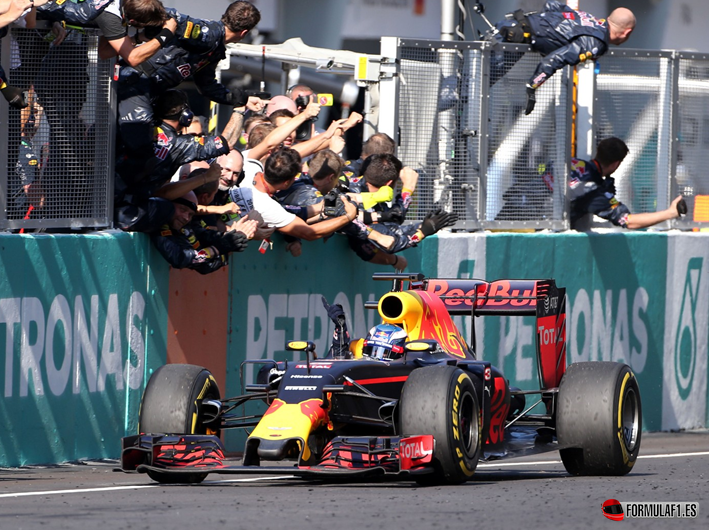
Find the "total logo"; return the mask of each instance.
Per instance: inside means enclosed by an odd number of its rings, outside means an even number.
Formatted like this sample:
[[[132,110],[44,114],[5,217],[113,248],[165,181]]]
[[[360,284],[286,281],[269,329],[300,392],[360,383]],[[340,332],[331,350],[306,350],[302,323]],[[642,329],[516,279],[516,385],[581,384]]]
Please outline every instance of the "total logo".
[[[400,455],[405,458],[414,459],[420,459],[432,454],[433,450],[427,450],[424,445],[424,441],[419,441],[411,443],[408,443],[402,440],[400,447]]]

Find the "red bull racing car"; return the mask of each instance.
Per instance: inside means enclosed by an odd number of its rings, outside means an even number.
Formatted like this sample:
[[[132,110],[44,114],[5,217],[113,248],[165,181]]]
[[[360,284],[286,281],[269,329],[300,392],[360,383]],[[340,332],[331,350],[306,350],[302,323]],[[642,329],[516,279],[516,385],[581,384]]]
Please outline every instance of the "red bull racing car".
[[[428,279],[419,274],[376,274],[374,278],[393,282],[391,291],[366,306],[377,309],[384,323],[344,354],[340,352],[317,359],[312,342],[290,342],[286,349],[303,351],[303,361],[249,361],[262,364],[256,384],[246,386],[242,396],[222,398],[212,375],[206,369],[191,365],[164,365],[153,374],[142,397],[138,435],[123,438],[121,464],[123,471],[147,473],[154,480],[165,483],[199,483],[209,474],[284,474],[328,480],[349,480],[374,477],[410,479],[422,484],[459,484],[471,478],[479,461],[558,450],[566,470],[575,475],[622,475],[630,472],[639,453],[642,425],[640,392],[634,375],[627,365],[613,362],[566,363],[565,330],[565,290],[549,280]],[[470,342],[466,341],[453,322],[453,315],[482,316],[535,316],[539,390],[512,389],[501,372],[476,354],[474,325]],[[240,462],[225,457],[219,432],[234,428],[251,429]],[[268,407],[262,415],[245,415],[242,405],[253,400],[265,401]],[[292,468],[266,463],[293,460]]]

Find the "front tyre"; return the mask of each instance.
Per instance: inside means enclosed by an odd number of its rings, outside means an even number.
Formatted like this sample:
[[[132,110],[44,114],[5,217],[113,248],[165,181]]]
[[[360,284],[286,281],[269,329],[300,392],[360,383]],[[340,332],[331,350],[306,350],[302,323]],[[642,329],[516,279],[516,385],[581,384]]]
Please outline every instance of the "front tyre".
[[[556,424],[558,441],[561,447],[560,455],[566,470],[573,475],[625,475],[632,469],[639,453],[642,428],[642,414],[640,392],[635,376],[628,365],[612,362],[584,362],[570,365],[561,381],[557,401]]]
[[[139,432],[149,434],[219,434],[204,426],[199,410],[199,402],[207,399],[220,400],[220,393],[216,381],[210,372],[202,367],[184,364],[170,364],[159,367],[151,376],[142,398],[139,420]],[[200,483],[206,478],[207,473],[176,474],[148,471],[148,475],[154,480],[161,483]]]
[[[403,388],[400,403],[400,423],[402,435],[434,435],[435,445],[433,458],[434,474],[417,476],[417,482],[424,484],[460,484],[470,479],[474,473],[480,456],[481,446],[481,438],[480,411],[476,392],[470,376],[462,370],[453,366],[444,365],[416,369],[409,376]]]

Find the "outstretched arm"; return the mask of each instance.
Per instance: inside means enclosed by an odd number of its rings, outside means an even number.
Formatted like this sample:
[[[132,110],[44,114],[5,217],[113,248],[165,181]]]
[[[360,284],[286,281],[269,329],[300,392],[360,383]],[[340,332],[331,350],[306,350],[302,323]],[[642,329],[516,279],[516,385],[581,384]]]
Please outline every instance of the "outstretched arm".
[[[119,56],[129,65],[134,67],[140,64],[155,54],[166,42],[172,38],[177,27],[177,23],[174,18],[169,18],[163,25],[163,31],[154,38],[139,46],[135,46],[133,39],[127,36],[115,39],[108,40],[102,36],[99,40],[99,55],[101,59],[108,59],[112,57]]]
[[[320,111],[320,105],[314,102],[310,102],[304,111],[292,118],[287,122],[276,128],[267,135],[261,143],[257,145],[249,151],[249,158],[259,160],[271,150],[279,145],[293,132],[301,125],[308,120],[317,116]]]
[[[218,180],[221,173],[221,167],[216,161],[211,164],[209,169],[205,172],[197,176],[173,182],[168,183],[156,190],[154,196],[169,200],[173,200],[183,196],[187,193],[204,184]]]
[[[667,209],[655,212],[629,214],[626,225],[628,229],[637,229],[650,227],[659,223],[679,217],[681,213],[686,213],[687,209],[682,196],[680,195],[673,200],[671,204]]]
[[[293,221],[287,225],[277,230],[281,233],[310,241],[318,239],[333,233],[354,220],[357,215],[357,207],[348,200],[344,201],[345,215],[343,215],[321,221],[312,225],[309,225],[299,217],[295,217]]]
[[[222,135],[227,141],[230,148],[234,148],[240,136],[243,129],[244,114],[247,109],[256,112],[260,112],[263,108],[266,102],[254,96],[250,96],[245,106],[239,107],[235,107],[231,117],[223,130]]]
[[[537,89],[541,85],[558,70],[567,65],[574,66],[585,60],[594,59],[606,50],[606,43],[592,36],[583,35],[571,41],[568,45],[557,49],[545,56],[540,62],[528,82],[528,86],[533,89]]]

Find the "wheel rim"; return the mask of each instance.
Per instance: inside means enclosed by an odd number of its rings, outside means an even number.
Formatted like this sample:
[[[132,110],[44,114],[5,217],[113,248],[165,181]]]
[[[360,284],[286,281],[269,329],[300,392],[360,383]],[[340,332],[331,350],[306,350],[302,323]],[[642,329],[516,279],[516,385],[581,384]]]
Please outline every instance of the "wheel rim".
[[[623,398],[622,416],[621,420],[623,439],[626,447],[628,451],[633,451],[636,445],[639,431],[639,416],[637,395],[633,389],[629,387]]]
[[[461,440],[466,454],[470,457],[474,455],[477,448],[478,433],[477,411],[472,393],[467,392],[461,397],[458,419],[461,432]]]

